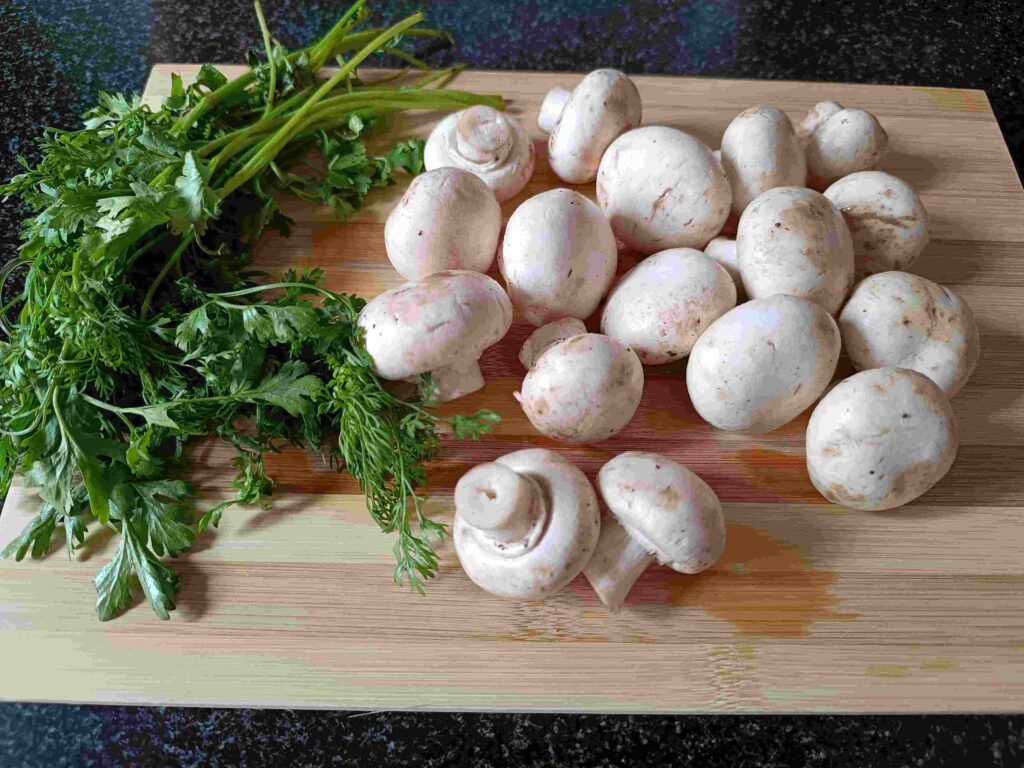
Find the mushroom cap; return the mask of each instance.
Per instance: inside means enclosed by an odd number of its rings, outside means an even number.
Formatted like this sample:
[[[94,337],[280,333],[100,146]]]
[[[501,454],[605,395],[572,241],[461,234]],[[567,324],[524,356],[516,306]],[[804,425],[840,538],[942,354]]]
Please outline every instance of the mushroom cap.
[[[555,123],[548,142],[548,158],[552,169],[559,178],[568,183],[579,184],[594,181],[602,156],[612,142],[620,135],[638,126],[642,118],[642,107],[640,95],[632,80],[623,73],[612,69],[599,69],[588,74],[573,90]]]
[[[549,348],[555,344],[573,337],[587,332],[585,325],[581,320],[574,318],[562,318],[539,327],[527,338],[520,350],[519,359],[523,366],[528,369],[532,368],[535,361]]]
[[[856,271],[860,274],[870,274],[892,270],[905,270],[914,263],[929,241],[929,216],[920,198],[911,186],[899,178],[880,171],[860,171],[841,178],[826,189],[824,194],[842,213],[852,236]]]
[[[442,271],[415,282],[409,282],[382,293],[367,304],[359,315],[358,326],[365,331],[365,346],[373,362],[375,372],[384,379],[401,380],[446,367],[460,360],[477,360],[484,350],[503,338],[511,326],[513,311],[507,296],[499,284],[485,275],[468,271]]]
[[[832,317],[815,303],[793,296],[778,294],[767,298],[752,300],[729,311],[713,323],[698,340],[690,354],[686,374],[686,384],[693,405],[702,418],[720,429],[756,435],[772,431],[794,419],[824,392],[835,371],[841,347],[840,334]]]
[[[736,304],[736,287],[724,268],[699,250],[679,248],[660,252],[646,258],[625,275],[610,292],[601,317],[601,332],[631,348],[645,365],[664,364],[687,356],[700,335],[710,324]]]
[[[865,110],[844,108],[822,121],[809,137],[806,149],[807,167],[811,174],[829,183],[852,173],[873,168],[881,162],[888,148],[888,135],[874,116]]]
[[[416,280],[438,271],[451,270],[467,270],[485,273],[490,268],[496,254],[502,220],[501,208],[491,189],[475,174],[453,167],[446,167],[427,172],[416,177],[387,219],[384,232],[387,255],[395,269],[407,280]]]
[[[807,298],[820,304],[832,315],[838,311],[854,282],[854,264],[852,239],[841,213],[822,194],[806,188],[778,187],[763,193],[750,204],[740,218],[737,231],[737,248],[740,271],[745,291],[750,298],[760,298],[783,293]]]
[[[947,396],[928,378],[918,372],[895,368],[881,368],[861,372],[837,384],[818,404],[811,415],[806,434],[807,467],[813,484],[828,501],[855,509],[882,510],[903,505],[923,494],[943,477],[953,464],[958,446],[958,426]]]
[[[706,482],[686,467],[656,453],[632,451],[620,454],[602,466],[598,474],[597,484],[600,495],[606,507],[633,539],[655,556],[660,563],[682,573],[695,574],[707,569],[719,559],[724,549],[726,538],[725,523],[719,498]]]
[[[546,523],[536,529],[526,547],[510,546],[489,536],[486,532],[467,523],[456,510],[453,532],[454,545],[461,565],[471,580],[483,589],[498,596],[526,599],[539,599],[555,594],[580,573],[594,550],[600,530],[600,512],[594,488],[580,470],[552,451],[544,449],[525,449],[499,457],[496,462],[533,481],[539,489],[547,510]]]
[[[599,167],[596,190],[599,204],[608,216],[616,236],[628,246],[647,254],[674,247],[701,248],[720,231],[728,216],[731,203],[731,190],[724,171],[707,146],[689,134],[666,126],[647,126],[627,132],[615,140],[604,154]]]
[[[516,209],[508,221],[498,262],[513,304],[528,322],[540,326],[552,320],[568,317],[583,319],[593,314],[614,278],[617,262],[617,248],[614,235],[607,219],[598,206],[575,190],[553,189],[529,198]]]
[[[733,119],[725,131],[721,143],[721,161],[732,190],[732,209],[738,216],[754,198],[771,188],[787,186],[803,186],[806,180],[806,162],[803,148],[798,141],[793,125],[786,114],[776,107],[765,105],[746,110]]]
[[[538,358],[524,379],[518,398],[529,420],[538,431],[552,438],[574,443],[592,443],[609,438],[627,425],[634,415],[642,396],[644,377],[642,365],[633,351],[614,339],[598,334],[587,333],[579,335],[553,345]]]
[[[466,110],[448,115],[437,124],[425,143],[424,164],[428,171],[443,167],[457,167],[477,175],[492,189],[499,202],[504,202],[520,192],[532,176],[535,163],[535,152],[533,144],[519,120],[513,116],[478,104]],[[471,129],[480,137],[481,145],[470,149],[465,139]],[[464,136],[461,145],[459,137],[460,127]]]
[[[844,108],[835,101],[827,100],[815,104],[807,113],[796,130],[798,140],[802,146],[806,147],[811,135],[828,119]]]
[[[892,367],[914,370],[928,376],[950,397],[954,396],[968,380],[980,357],[980,336],[973,314],[968,304],[952,291],[923,277],[903,272],[891,271],[870,276],[857,285],[837,320],[844,348],[857,370]]]
[[[743,286],[739,269],[738,254],[735,239],[720,236],[712,239],[702,251],[726,269],[736,286],[738,300],[742,294]]]

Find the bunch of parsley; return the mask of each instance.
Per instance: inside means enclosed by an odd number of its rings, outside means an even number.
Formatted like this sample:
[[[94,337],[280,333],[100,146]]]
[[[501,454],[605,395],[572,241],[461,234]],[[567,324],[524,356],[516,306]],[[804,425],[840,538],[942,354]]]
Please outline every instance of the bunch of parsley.
[[[430,411],[432,383],[426,378],[409,398],[400,397],[376,378],[355,322],[364,301],[321,288],[319,273],[289,273],[269,284],[250,268],[253,244],[268,226],[287,234],[289,221],[277,204],[282,192],[331,208],[341,220],[358,210],[369,190],[391,184],[396,171],[422,171],[422,142],[403,140],[382,156],[370,156],[362,138],[386,115],[408,109],[460,109],[475,103],[503,107],[501,99],[440,88],[455,70],[433,70],[398,46],[407,40],[446,38],[443,32],[419,28],[421,13],[385,29],[357,29],[367,15],[362,1],[352,6],[322,40],[300,51],[287,51],[271,37],[257,0],[256,9],[266,49],[242,76],[232,81],[208,65],[187,88],[177,75],[162,109],[152,112],[136,97],[103,94],[79,131],[48,130],[40,141],[41,161],[0,188],[0,195],[20,197],[34,212],[25,222],[18,262],[29,267],[17,317],[7,320],[8,339],[0,342],[0,498],[18,470],[40,492],[41,511],[3,554],[19,558],[47,553],[56,530],[62,530],[70,553],[83,542],[90,524],[111,527],[119,536],[115,554],[95,578],[98,616],[105,621],[128,608],[137,585],[161,619],[173,609],[180,578],[161,559],[180,554],[233,503],[265,503],[273,487],[263,456],[287,444],[302,446],[352,474],[366,494],[368,510],[384,531],[397,534],[395,579],[418,588],[438,567],[431,541],[443,531],[419,509],[426,462],[437,453],[443,424],[459,438],[479,438],[497,418],[488,412],[442,420]],[[234,499],[194,516],[194,491],[186,481],[185,444],[211,434],[237,449]],[[367,57],[380,53],[398,56],[421,73],[414,79],[363,84],[354,73]],[[332,62],[339,68],[327,78],[321,70]]]

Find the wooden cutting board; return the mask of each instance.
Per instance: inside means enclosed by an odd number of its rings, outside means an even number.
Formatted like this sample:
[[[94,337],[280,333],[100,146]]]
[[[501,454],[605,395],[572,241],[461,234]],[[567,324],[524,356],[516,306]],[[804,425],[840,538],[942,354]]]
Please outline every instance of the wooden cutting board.
[[[984,92],[950,89],[640,77],[645,122],[676,125],[715,147],[730,118],[749,106],[771,102],[798,119],[813,103],[828,98],[874,111],[891,134],[891,152],[882,167],[914,184],[933,217],[933,239],[915,270],[958,291],[972,305],[980,323],[983,351],[975,376],[954,401],[962,432],[961,452],[952,471],[936,488],[903,510],[872,515],[824,504],[806,477],[802,445],[807,415],[761,440],[716,432],[697,417],[684,390],[684,363],[648,369],[642,408],[624,433],[586,449],[555,444],[533,432],[512,396],[524,373],[515,354],[530,329],[520,322],[483,360],[487,387],[454,405],[462,411],[490,406],[504,417],[494,436],[478,444],[448,445],[432,470],[431,507],[440,520],[450,521],[452,484],[472,465],[528,445],[555,447],[590,474],[620,450],[663,451],[698,472],[719,493],[728,523],[728,548],[718,565],[696,578],[653,567],[642,577],[620,614],[608,615],[581,577],[551,601],[515,602],[490,597],[468,581],[445,544],[442,571],[423,598],[391,584],[392,542],[375,529],[349,479],[326,471],[313,458],[294,452],[274,457],[278,497],[270,510],[238,509],[175,566],[185,579],[178,610],[166,624],[140,604],[121,619],[101,625],[93,613],[92,577],[111,553],[107,535],[96,531],[74,562],[60,548],[38,562],[0,562],[0,698],[18,700],[363,708],[498,709],[622,711],[1006,711],[1024,703],[1024,195]],[[262,242],[261,265],[273,272],[294,265],[322,267],[330,288],[371,296],[400,282],[383,255],[383,221],[398,191],[379,197],[359,221],[339,225],[325,212],[293,206],[298,225],[292,238]],[[534,119],[549,87],[577,82],[578,75],[470,72],[459,77],[456,87],[504,94],[535,137],[538,172],[522,195],[504,206],[506,218],[524,198],[557,185]],[[229,472],[226,451],[211,446],[200,451],[195,480],[208,500],[223,498]],[[36,511],[34,494],[15,486],[0,520],[0,541],[6,544]],[[145,92],[153,104],[167,92],[169,72],[194,75],[196,66],[159,65]],[[427,134],[436,114],[398,122],[396,132]],[[622,254],[622,269],[636,262],[635,254]]]

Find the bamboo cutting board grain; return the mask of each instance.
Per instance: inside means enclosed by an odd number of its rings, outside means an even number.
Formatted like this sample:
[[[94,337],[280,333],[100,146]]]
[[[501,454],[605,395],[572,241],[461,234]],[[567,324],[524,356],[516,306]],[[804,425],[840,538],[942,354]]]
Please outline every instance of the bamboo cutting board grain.
[[[914,271],[955,288],[971,303],[980,323],[983,351],[977,372],[954,402],[963,433],[959,459],[943,483],[902,511],[866,515],[826,505],[806,479],[802,448],[806,417],[757,441],[715,431],[696,417],[683,385],[684,363],[648,369],[643,406],[629,427],[611,441],[586,448],[558,446],[533,432],[512,396],[523,374],[515,353],[530,329],[520,322],[484,359],[486,389],[452,405],[462,411],[491,406],[504,417],[495,435],[478,444],[448,445],[432,471],[431,510],[449,522],[452,484],[471,465],[528,445],[555,446],[593,477],[600,464],[623,449],[659,450],[690,466],[710,483],[724,502],[729,541],[723,559],[709,572],[692,578],[654,567],[642,577],[621,614],[608,615],[581,578],[548,602],[509,602],[487,596],[462,575],[449,545],[443,546],[443,570],[423,598],[391,585],[391,542],[374,528],[352,483],[296,451],[273,457],[278,496],[270,510],[231,510],[220,529],[175,564],[185,580],[177,612],[163,624],[143,604],[105,625],[94,617],[92,577],[111,552],[106,535],[96,531],[74,562],[59,548],[41,562],[0,563],[0,695],[3,699],[313,707],[639,711],[1001,711],[1021,709],[1024,694],[1024,195],[986,97],[975,90],[640,77],[645,123],[670,123],[715,146],[729,120],[745,107],[772,102],[796,118],[825,97],[873,111],[889,131],[892,151],[882,167],[915,185],[933,217],[933,240]],[[292,205],[298,224],[291,240],[269,238],[261,245],[260,264],[273,273],[294,264],[325,268],[329,288],[371,296],[400,282],[383,255],[383,220],[400,189],[376,199],[360,221],[339,225],[326,213]],[[534,120],[545,91],[579,77],[523,73],[464,73],[456,87],[504,94],[535,136],[538,171],[524,194],[504,206],[505,219],[524,198],[556,185]],[[209,501],[224,497],[229,471],[225,450],[210,445],[197,451],[195,480]],[[36,510],[34,494],[15,486],[0,520],[0,542],[12,538]],[[196,66],[156,66],[145,94],[152,104],[167,92],[170,71],[193,76]],[[426,134],[437,115],[421,115],[396,124],[395,131]],[[636,263],[635,255],[622,254],[622,269]]]

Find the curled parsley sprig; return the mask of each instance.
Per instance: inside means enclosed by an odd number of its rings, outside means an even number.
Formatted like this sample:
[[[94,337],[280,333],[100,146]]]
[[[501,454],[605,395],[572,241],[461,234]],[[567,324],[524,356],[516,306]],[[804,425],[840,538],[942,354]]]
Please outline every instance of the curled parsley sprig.
[[[266,504],[274,486],[263,457],[289,443],[314,451],[358,480],[371,515],[385,532],[396,534],[396,580],[419,589],[438,567],[432,543],[444,530],[421,509],[427,463],[440,449],[442,427],[460,438],[479,438],[498,418],[489,412],[443,419],[432,412],[432,383],[425,378],[417,393],[400,397],[374,374],[356,322],[363,300],[323,289],[320,274],[291,272],[269,285],[251,267],[253,245],[268,226],[287,234],[291,223],[276,202],[282,193],[330,207],[343,220],[359,209],[370,190],[392,184],[396,173],[417,174],[423,169],[422,141],[402,141],[379,157],[369,153],[363,139],[387,114],[410,109],[454,110],[478,103],[503,108],[502,99],[442,88],[458,68],[431,70],[404,42],[445,40],[445,33],[420,27],[421,13],[386,28],[357,29],[368,17],[363,0],[355,3],[320,41],[302,50],[288,51],[275,40],[255,2],[265,51],[234,81],[207,64],[190,86],[174,75],[170,95],[159,110],[149,110],[137,96],[102,94],[78,131],[47,130],[40,141],[41,160],[0,188],[0,195],[20,197],[34,213],[24,223],[19,262],[28,266],[21,308],[0,348],[0,497],[18,470],[40,493],[41,510],[2,556],[42,556],[60,529],[71,554],[94,522],[117,533],[117,550],[95,579],[98,617],[107,620],[127,609],[139,587],[156,614],[168,618],[181,582],[162,558],[181,554],[233,504]],[[237,450],[234,497],[194,518],[195,490],[184,480],[188,442],[213,435]],[[416,78],[363,83],[356,68],[375,53],[394,55],[421,72]],[[330,62],[338,66],[328,77],[320,72]]]

